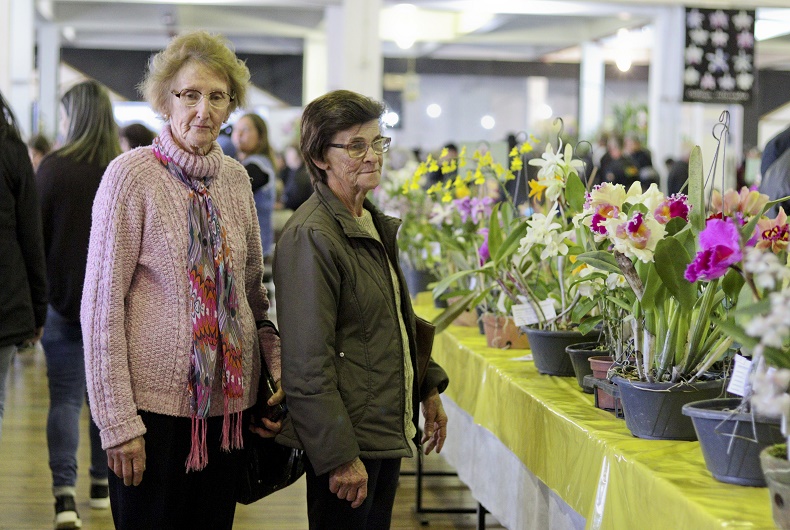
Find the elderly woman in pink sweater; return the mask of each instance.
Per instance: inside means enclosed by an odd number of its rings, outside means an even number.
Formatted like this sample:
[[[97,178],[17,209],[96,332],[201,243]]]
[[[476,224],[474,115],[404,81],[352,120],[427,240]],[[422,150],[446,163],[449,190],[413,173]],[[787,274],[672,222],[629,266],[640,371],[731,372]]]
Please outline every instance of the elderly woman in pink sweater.
[[[224,154],[216,141],[221,125],[238,106],[243,106],[250,73],[221,37],[196,31],[174,38],[166,49],[153,57],[141,90],[166,123],[152,146],[139,148],[115,158],[106,171],[94,202],[87,271],[81,309],[87,378],[91,410],[109,458],[111,507],[116,528],[180,528],[231,529],[235,510],[234,491],[243,430],[249,428],[248,409],[254,404],[261,365],[259,350],[263,350],[269,370],[279,380],[279,338],[264,332],[259,342],[256,323],[266,320],[269,303],[262,281],[263,267],[260,233],[249,178],[242,165]],[[259,435],[272,437],[281,425],[262,419],[267,429],[256,429]],[[281,401],[284,395],[280,389],[269,404]]]

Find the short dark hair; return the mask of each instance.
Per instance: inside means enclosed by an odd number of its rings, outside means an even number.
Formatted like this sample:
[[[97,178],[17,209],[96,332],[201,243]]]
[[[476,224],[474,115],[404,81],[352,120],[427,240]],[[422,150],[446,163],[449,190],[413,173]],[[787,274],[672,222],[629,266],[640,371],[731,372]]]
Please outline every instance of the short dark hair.
[[[141,123],[132,123],[120,129],[120,135],[125,138],[128,142],[129,149],[134,149],[138,147],[151,145],[157,134]]]
[[[383,103],[354,92],[346,90],[336,90],[319,97],[308,104],[303,113],[301,120],[301,133],[300,148],[314,187],[317,182],[327,183],[327,173],[315,164],[314,160],[323,161],[328,145],[337,133],[373,120],[380,120],[386,109]]]

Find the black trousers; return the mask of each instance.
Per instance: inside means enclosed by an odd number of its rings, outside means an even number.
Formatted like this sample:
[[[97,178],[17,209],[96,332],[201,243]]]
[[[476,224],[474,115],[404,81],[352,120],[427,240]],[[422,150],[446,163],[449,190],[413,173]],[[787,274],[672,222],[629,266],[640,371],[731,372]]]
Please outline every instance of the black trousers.
[[[208,418],[207,431],[208,465],[201,471],[187,473],[185,465],[191,444],[191,419],[175,417],[139,411],[147,430],[144,436],[146,453],[146,468],[140,486],[127,486],[110,469],[109,478],[111,507],[115,528],[119,530],[175,530],[179,529],[232,530],[236,506],[235,495],[235,484],[239,466],[240,451],[224,452],[220,450],[223,417]]]
[[[385,530],[390,528],[394,502],[398,484],[401,462],[399,458],[378,460],[362,459],[368,475],[368,494],[362,505],[357,508],[351,508],[351,502],[339,498],[329,490],[329,473],[317,476],[308,461],[306,465],[307,501],[310,530]]]

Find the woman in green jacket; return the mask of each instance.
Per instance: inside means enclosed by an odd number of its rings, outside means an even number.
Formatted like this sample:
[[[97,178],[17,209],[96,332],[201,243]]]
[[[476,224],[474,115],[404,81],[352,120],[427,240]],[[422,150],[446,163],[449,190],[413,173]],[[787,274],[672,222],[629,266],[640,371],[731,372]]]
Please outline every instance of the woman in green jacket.
[[[389,528],[401,458],[414,455],[409,441],[425,444],[425,452],[440,451],[446,436],[447,419],[439,395],[449,382],[441,366],[431,361],[424,373],[418,373],[416,358],[415,317],[397,257],[396,234],[401,221],[383,214],[365,198],[380,182],[384,155],[391,141],[381,134],[382,104],[351,91],[333,91],[313,101],[304,110],[301,125],[301,147],[315,191],[287,222],[275,251],[274,272],[282,346],[282,381],[289,408],[278,442],[305,449],[307,457],[307,497],[310,528]],[[425,421],[423,439],[417,440],[416,414],[421,402]]]

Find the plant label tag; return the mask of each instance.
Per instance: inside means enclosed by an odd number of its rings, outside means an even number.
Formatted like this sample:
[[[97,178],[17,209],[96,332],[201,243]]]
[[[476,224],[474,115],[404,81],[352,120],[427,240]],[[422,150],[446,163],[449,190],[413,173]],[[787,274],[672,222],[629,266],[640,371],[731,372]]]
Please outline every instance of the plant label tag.
[[[752,362],[739,354],[736,354],[734,359],[735,361],[730,381],[727,388],[728,392],[735,394],[739,396],[744,396],[746,391],[746,387],[748,380]]]
[[[540,316],[531,303],[512,305],[512,313],[516,326],[522,326],[531,325],[543,321]],[[548,299],[540,302],[540,308],[546,320],[556,317],[553,300]]]

